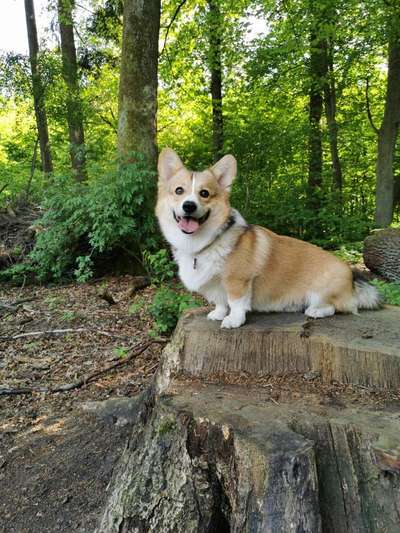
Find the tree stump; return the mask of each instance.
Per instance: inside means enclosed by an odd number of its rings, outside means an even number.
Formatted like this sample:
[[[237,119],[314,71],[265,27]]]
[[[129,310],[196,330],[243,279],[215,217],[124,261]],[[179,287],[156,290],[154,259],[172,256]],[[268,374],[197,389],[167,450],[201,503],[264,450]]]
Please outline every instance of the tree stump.
[[[155,382],[142,398],[134,432],[115,471],[98,532],[178,532],[246,532],[295,533],[398,532],[400,528],[400,394],[400,308],[388,307],[381,311],[363,313],[359,316],[336,316],[312,322],[299,314],[250,315],[247,325],[237,330],[220,330],[218,324],[207,321],[204,312],[189,312],[180,320],[172,340],[165,348]]]
[[[389,281],[400,281],[400,229],[390,228],[376,231],[365,239],[363,254],[365,265],[373,272],[381,276]]]

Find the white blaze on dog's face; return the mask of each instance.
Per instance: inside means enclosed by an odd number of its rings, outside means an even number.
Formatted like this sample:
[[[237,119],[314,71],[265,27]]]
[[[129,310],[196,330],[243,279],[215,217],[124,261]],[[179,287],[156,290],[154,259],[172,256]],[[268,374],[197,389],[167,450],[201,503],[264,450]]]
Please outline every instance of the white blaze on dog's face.
[[[198,237],[213,229],[218,229],[226,220],[230,214],[229,195],[231,185],[236,174],[236,160],[232,155],[226,155],[211,168],[200,172],[193,172],[185,168],[177,154],[171,148],[166,148],[160,153],[158,165],[159,178],[158,197],[156,211],[162,230],[169,241],[175,244],[175,238],[171,239],[171,235],[176,231],[188,237]]]

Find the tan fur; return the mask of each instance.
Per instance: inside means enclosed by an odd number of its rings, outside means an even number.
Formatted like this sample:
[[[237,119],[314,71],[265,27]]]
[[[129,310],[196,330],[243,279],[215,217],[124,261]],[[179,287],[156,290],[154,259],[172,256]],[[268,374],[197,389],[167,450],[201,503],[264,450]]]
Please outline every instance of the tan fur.
[[[262,310],[266,301],[269,304],[282,301],[293,302],[301,301],[307,293],[314,291],[324,296],[325,303],[334,305],[338,311],[353,312],[354,308],[352,301],[353,290],[352,281],[352,273],[349,266],[331,254],[314,245],[292,238],[278,235],[271,231],[259,226],[252,226],[242,234],[234,249],[227,259],[224,281],[230,299],[242,298],[252,282],[252,300],[254,308]]]

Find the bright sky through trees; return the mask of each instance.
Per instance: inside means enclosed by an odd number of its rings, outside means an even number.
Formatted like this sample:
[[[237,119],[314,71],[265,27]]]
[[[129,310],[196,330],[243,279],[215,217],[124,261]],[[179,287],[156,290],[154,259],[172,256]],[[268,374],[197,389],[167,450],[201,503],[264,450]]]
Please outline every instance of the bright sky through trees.
[[[0,50],[9,52],[24,53],[28,53],[28,45],[25,21],[24,0],[1,0],[0,11]],[[51,17],[46,8],[48,0],[35,0],[35,12],[39,35],[39,39],[43,38],[45,29],[49,26]]]
[[[25,23],[24,0],[0,0],[0,51],[28,54],[28,44]],[[47,10],[48,0],[34,0],[36,20],[38,28],[39,39],[44,38],[49,27],[53,15]],[[258,18],[253,15],[249,17],[250,26],[249,30],[248,41],[257,37],[266,32],[266,23],[262,18]],[[77,9],[77,11],[82,11],[82,9]]]

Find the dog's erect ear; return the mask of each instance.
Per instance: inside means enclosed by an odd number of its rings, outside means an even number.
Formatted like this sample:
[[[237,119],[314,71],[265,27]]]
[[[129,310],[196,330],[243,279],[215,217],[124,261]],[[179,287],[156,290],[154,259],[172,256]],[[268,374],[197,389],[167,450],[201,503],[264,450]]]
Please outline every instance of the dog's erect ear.
[[[174,150],[170,148],[164,148],[161,152],[159,156],[158,163],[158,172],[161,179],[167,181],[174,176],[179,169],[183,168],[183,164],[181,160]]]
[[[210,168],[211,170],[216,177],[220,185],[227,190],[230,191],[232,183],[236,176],[237,168],[237,163],[235,158],[231,155],[226,155]]]

